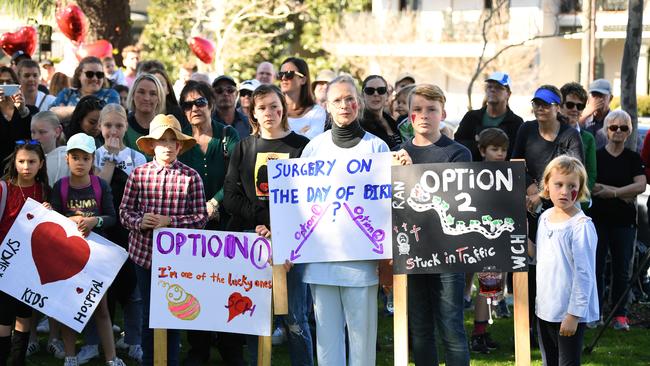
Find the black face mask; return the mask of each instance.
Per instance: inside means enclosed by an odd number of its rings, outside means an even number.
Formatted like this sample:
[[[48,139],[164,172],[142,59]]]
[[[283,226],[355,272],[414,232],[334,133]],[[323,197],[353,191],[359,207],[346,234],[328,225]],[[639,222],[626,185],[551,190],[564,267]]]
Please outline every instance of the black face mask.
[[[365,134],[365,132],[362,128],[358,120],[356,120],[348,125],[343,127],[339,126],[334,122],[332,124],[332,138],[335,145],[342,148],[350,148],[356,146],[361,140]]]

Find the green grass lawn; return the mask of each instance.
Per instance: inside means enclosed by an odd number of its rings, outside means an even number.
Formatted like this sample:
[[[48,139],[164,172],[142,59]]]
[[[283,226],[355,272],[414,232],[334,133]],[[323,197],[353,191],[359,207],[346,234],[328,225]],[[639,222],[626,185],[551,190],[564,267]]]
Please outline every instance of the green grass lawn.
[[[638,327],[632,327],[629,333],[608,329],[601,338],[592,355],[583,355],[583,365],[596,366],[650,366],[650,329]],[[500,348],[487,355],[471,353],[471,365],[486,366],[514,365],[513,319],[509,319],[498,319],[489,330],[495,340],[501,344]],[[392,317],[379,316],[379,322],[378,337],[380,350],[377,355],[377,365],[385,366],[393,365],[393,348]],[[287,347],[283,345],[273,348],[272,364],[281,366],[290,365]],[[50,357],[43,351],[27,360],[29,365],[62,365],[63,362]],[[541,365],[541,358],[539,350],[532,349],[532,365]],[[466,313],[465,323],[468,334],[472,331],[473,320],[470,313]],[[596,330],[588,330],[585,339],[585,345],[589,345],[597,333]],[[219,364],[216,348],[213,348],[213,364]],[[128,365],[136,365],[124,354],[119,354]],[[103,365],[103,361],[94,361],[87,364],[92,366]],[[45,346],[46,340],[45,335],[40,335],[41,345]],[[185,343],[182,349],[185,352],[188,348]],[[442,350],[438,353],[442,356]],[[78,347],[82,346],[80,341]]]

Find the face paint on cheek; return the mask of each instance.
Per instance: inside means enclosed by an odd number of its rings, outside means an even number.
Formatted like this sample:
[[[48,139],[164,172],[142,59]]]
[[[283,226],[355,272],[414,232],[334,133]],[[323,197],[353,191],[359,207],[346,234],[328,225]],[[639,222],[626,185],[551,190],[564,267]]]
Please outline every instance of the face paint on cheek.
[[[416,118],[416,114],[412,113],[414,114],[411,114],[411,121],[414,122]]]
[[[578,192],[577,190],[572,190],[571,193],[571,197],[572,201],[575,201],[577,196]]]

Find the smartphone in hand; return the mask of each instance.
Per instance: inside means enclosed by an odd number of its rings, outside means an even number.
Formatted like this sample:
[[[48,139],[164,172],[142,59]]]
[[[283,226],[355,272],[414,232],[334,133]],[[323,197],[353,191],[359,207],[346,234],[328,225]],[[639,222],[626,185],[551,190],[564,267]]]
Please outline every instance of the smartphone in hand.
[[[0,85],[0,89],[4,92],[4,96],[8,97],[13,95],[17,93],[21,85],[17,84],[7,84],[5,85]]]

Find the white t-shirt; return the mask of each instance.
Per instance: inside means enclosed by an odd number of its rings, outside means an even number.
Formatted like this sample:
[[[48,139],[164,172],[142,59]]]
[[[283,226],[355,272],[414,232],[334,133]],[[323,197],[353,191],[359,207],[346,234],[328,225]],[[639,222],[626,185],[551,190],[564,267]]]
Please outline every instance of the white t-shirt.
[[[146,159],[143,154],[132,149],[127,146],[118,153],[116,167],[123,171],[128,175],[130,175],[133,169],[137,167],[146,163]],[[95,155],[95,160],[94,164],[101,170],[104,166],[103,158],[109,154],[105,147],[102,146],[96,150]]]
[[[336,286],[357,287],[371,286],[378,284],[377,261],[368,260],[364,261],[355,261],[320,263],[310,263],[306,265],[303,281],[307,283]],[[310,141],[303,151],[301,157],[327,156],[329,160],[338,157],[346,158],[366,154],[390,151],[385,142],[370,133],[366,133],[359,143],[351,148],[342,148],[337,146],[332,142],[331,130],[320,134]]]
[[[297,118],[288,117],[289,128],[296,133],[305,136],[311,140],[317,136],[323,133],[326,120],[327,114],[324,108],[317,104],[315,104],[310,110],[301,117]]]
[[[59,146],[47,154],[46,155],[46,160],[48,179],[49,186],[52,188],[56,182],[62,178],[70,175],[70,171],[66,161],[66,146]]]

